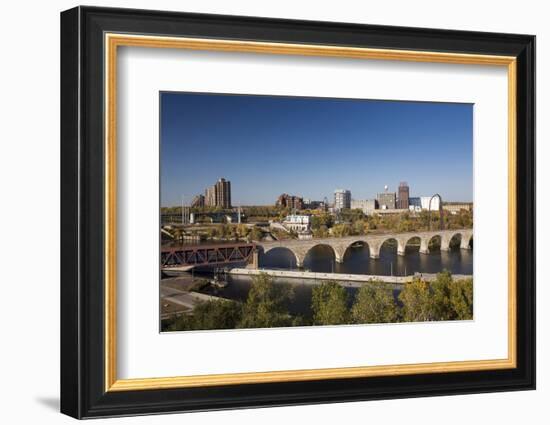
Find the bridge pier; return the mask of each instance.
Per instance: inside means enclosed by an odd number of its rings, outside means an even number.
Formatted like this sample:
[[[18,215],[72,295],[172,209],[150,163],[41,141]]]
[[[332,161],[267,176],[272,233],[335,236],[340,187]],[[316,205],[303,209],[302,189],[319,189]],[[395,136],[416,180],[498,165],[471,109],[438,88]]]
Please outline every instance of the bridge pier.
[[[380,253],[381,243],[373,243],[369,244],[369,255],[371,259],[379,259],[380,255]]]
[[[401,256],[405,256],[406,254],[406,248],[407,240],[399,239],[396,241],[398,242],[397,251],[397,255]]]
[[[258,249],[254,249],[253,253],[252,254],[252,260],[250,264],[249,263],[250,268],[254,269],[258,269],[259,267],[259,253]]]
[[[461,239],[460,248],[466,250],[470,250],[471,248],[469,244],[470,240],[469,238],[463,238]]]
[[[425,238],[421,238],[421,242],[419,252],[422,254],[428,254],[430,253],[429,246],[429,240],[428,240]]]

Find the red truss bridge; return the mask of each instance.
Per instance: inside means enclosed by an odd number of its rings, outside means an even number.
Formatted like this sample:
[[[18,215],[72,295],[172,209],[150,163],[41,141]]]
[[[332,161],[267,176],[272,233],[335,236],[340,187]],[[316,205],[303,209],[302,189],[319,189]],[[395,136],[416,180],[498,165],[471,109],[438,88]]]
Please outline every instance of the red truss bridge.
[[[253,243],[236,242],[232,243],[205,245],[184,245],[173,247],[161,247],[161,269],[164,271],[186,271],[198,266],[222,266],[237,263],[249,262],[254,259],[254,255],[257,246]]]

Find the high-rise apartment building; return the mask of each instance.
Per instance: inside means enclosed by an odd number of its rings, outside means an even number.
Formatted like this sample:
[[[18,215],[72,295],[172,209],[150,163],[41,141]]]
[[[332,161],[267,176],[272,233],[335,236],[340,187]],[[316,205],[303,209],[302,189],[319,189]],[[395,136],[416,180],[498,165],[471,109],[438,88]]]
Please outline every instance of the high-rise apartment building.
[[[230,182],[221,177],[215,185],[216,187],[216,206],[223,208],[231,208],[231,186]]]
[[[205,205],[208,206],[224,208],[231,208],[231,186],[230,182],[221,177],[213,186],[206,188],[205,193]]]
[[[399,185],[398,190],[397,209],[408,209],[409,207],[409,187],[407,183],[402,181]]]
[[[334,193],[334,209],[337,210],[346,209],[350,209],[351,207],[351,192],[350,190],[342,189],[337,189]]]
[[[213,186],[207,187],[205,190],[205,204],[206,206],[215,207],[216,205],[216,187],[214,184]]]

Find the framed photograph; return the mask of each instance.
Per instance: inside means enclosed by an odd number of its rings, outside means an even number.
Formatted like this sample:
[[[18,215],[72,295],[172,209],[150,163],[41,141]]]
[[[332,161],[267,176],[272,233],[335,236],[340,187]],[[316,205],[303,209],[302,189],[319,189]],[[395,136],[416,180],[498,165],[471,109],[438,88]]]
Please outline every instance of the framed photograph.
[[[78,7],[61,13],[61,161],[62,165],[61,412],[80,418],[533,389],[535,385],[535,36],[86,7]]]

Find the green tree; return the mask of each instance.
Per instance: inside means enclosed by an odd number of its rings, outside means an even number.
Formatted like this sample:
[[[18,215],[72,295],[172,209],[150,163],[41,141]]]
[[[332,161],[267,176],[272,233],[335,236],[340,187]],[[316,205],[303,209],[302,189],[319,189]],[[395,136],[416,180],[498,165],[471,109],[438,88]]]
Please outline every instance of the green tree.
[[[250,232],[250,231],[249,227],[243,224],[238,224],[237,227],[237,233],[239,238],[242,239],[246,239]]]
[[[433,303],[430,291],[430,287],[428,283],[416,277],[413,281],[405,284],[399,296],[399,299],[403,305],[402,312],[403,320],[407,322],[427,321],[434,320],[434,314]]]
[[[345,237],[351,235],[352,232],[349,224],[337,224],[332,228],[332,232],[333,236],[338,237]]]
[[[241,319],[237,327],[242,328],[265,328],[290,326],[292,323],[292,318],[287,309],[287,305],[293,297],[293,290],[291,286],[286,284],[275,284],[272,278],[264,273],[253,277],[252,286],[248,294],[248,298],[243,306],[242,315]]]
[[[225,223],[224,223],[217,227],[218,231],[218,234],[221,238],[226,239],[230,234],[230,227]]]
[[[172,331],[197,330],[222,329],[234,329],[239,321],[241,316],[241,307],[239,303],[228,300],[214,300],[212,301],[206,301],[198,303],[194,308],[191,314],[186,315],[182,315],[172,320],[167,326],[167,330]]]
[[[254,226],[251,230],[249,234],[249,238],[252,240],[258,241],[262,239],[263,235],[262,231],[258,227]]]
[[[419,230],[428,230],[430,226],[430,212],[426,210],[422,210],[419,215]]]
[[[330,214],[326,213],[322,213],[322,214],[315,215],[311,217],[311,228],[314,230],[321,228],[324,225],[327,229],[333,226],[334,222],[334,217]]]
[[[473,316],[473,279],[471,278],[454,281],[451,288],[450,301],[455,314],[455,318],[459,320],[472,320]]]
[[[397,307],[393,298],[392,290],[387,288],[387,285],[379,281],[371,281],[369,285],[363,286],[358,290],[354,304],[351,311],[352,316],[354,323],[393,323],[397,321],[399,316]]]
[[[352,227],[352,233],[355,235],[361,235],[365,234],[366,227],[366,223],[363,219],[359,219],[359,220],[354,221]]]
[[[454,285],[454,283],[450,272],[445,270],[437,275],[436,279],[430,284],[430,288],[432,295],[433,310],[434,320],[452,320],[456,317],[451,301],[451,290]]]
[[[349,312],[347,308],[347,293],[344,287],[335,282],[324,282],[319,285],[314,287],[312,291],[312,301],[313,323],[319,325],[336,325],[349,323]]]
[[[318,228],[313,230],[313,236],[317,238],[325,238],[329,236],[329,233],[326,225],[322,225]]]

